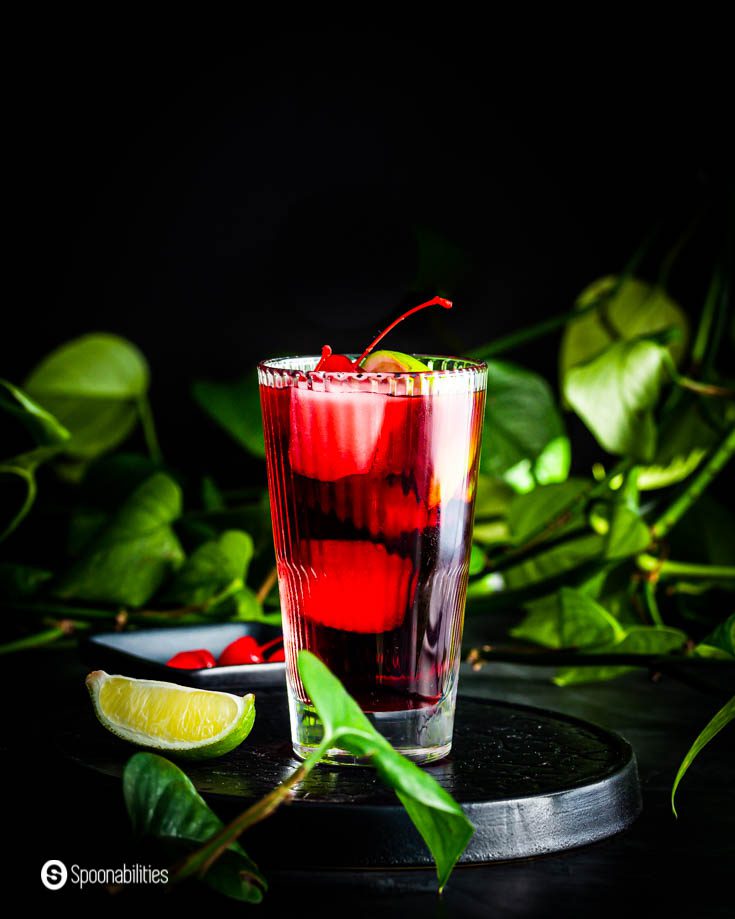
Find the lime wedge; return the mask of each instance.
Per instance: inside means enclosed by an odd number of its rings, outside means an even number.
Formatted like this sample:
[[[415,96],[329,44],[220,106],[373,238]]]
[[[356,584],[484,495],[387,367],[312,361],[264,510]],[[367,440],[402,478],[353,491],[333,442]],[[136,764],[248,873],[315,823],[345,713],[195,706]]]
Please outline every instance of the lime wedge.
[[[223,692],[203,690],[166,682],[136,679],[95,670],[85,679],[98,719],[106,728],[119,737],[136,745],[193,759],[221,756],[238,746],[249,734],[255,719],[254,695],[249,694],[242,697]]]
[[[396,351],[380,350],[369,355],[361,364],[361,369],[370,372],[404,372],[425,371],[429,369],[427,365],[413,356]]]

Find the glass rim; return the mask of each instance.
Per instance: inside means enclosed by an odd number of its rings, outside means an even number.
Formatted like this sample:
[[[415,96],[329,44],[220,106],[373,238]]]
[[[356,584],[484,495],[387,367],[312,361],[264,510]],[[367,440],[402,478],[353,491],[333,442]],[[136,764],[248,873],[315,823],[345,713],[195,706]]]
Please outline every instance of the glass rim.
[[[274,372],[295,379],[367,380],[399,379],[435,377],[455,377],[462,374],[473,375],[486,374],[488,366],[485,361],[451,355],[443,355],[415,353],[408,355],[421,360],[457,363],[462,366],[448,367],[430,367],[424,370],[380,371],[351,370],[347,371],[304,369],[288,366],[288,362],[297,362],[314,361],[316,366],[322,355],[291,355],[264,359],[257,364],[257,369],[262,372]],[[346,354],[349,359],[356,359],[359,354]]]

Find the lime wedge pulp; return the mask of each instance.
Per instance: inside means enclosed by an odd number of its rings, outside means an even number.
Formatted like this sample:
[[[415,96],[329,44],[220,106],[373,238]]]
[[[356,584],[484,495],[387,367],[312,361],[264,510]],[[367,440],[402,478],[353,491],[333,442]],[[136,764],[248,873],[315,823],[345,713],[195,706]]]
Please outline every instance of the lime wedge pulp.
[[[381,350],[368,355],[362,363],[360,368],[368,372],[406,372],[425,371],[429,369],[427,365],[413,356],[395,351]]]
[[[103,726],[119,737],[136,745],[193,759],[218,757],[238,746],[249,734],[255,718],[254,696],[250,694],[241,697],[223,692],[205,690],[159,681],[135,679],[119,675],[110,675],[103,671],[94,671],[87,676],[86,683],[98,718]]]

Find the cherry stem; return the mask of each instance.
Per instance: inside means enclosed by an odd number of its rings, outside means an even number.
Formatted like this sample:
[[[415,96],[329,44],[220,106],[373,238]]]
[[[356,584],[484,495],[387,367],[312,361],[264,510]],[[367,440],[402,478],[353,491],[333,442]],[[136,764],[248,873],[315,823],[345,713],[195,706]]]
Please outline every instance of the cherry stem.
[[[283,636],[281,635],[264,644],[259,646],[258,653],[262,655],[263,653],[276,645],[283,643]]]
[[[452,302],[444,298],[437,296],[409,310],[400,316],[395,320],[383,331],[376,337],[355,362],[355,366],[359,367],[362,362],[382,339],[399,323],[414,313],[430,306],[435,305],[439,305],[446,309],[452,308]],[[324,348],[322,360],[324,359]]]
[[[322,352],[321,357],[315,368],[315,372],[321,370],[326,362],[332,354],[332,348],[328,345],[324,345],[322,348]]]

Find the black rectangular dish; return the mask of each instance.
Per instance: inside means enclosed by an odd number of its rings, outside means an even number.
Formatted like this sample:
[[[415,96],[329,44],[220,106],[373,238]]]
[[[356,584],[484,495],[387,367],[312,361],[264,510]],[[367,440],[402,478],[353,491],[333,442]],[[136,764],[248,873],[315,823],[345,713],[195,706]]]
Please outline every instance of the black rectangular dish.
[[[80,655],[91,668],[128,676],[165,681],[211,689],[240,689],[244,691],[259,687],[284,685],[285,680],[285,664],[281,662],[218,667],[190,670],[168,667],[165,663],[178,652],[196,649],[208,649],[216,659],[227,645],[245,635],[251,635],[261,644],[282,634],[280,628],[256,622],[232,622],[190,626],[168,627],[125,632],[100,633],[84,637],[80,642]]]

